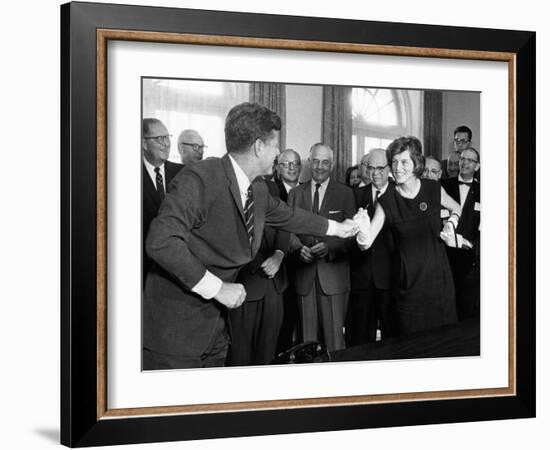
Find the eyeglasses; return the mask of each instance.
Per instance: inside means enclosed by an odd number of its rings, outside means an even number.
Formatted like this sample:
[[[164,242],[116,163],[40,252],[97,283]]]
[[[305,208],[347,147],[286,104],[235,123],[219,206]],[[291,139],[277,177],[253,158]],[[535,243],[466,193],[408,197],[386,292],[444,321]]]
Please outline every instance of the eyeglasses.
[[[196,144],[197,143],[180,142],[180,144],[191,146],[193,150],[194,151],[196,152],[200,150],[202,151],[203,150],[208,147],[206,145]]]
[[[279,165],[284,168],[287,169],[292,168],[296,168],[301,167],[301,162],[297,161],[293,161],[289,162],[280,162]]]
[[[455,143],[460,144],[465,144],[470,142],[470,140],[468,139],[459,139],[455,138],[454,141]]]
[[[474,160],[470,158],[464,157],[460,157],[459,160],[460,162],[464,162],[469,163],[476,164],[479,162],[476,160]]]
[[[144,139],[153,140],[155,140],[158,144],[169,143],[172,136],[173,135],[169,134],[167,135],[153,136],[147,137],[149,136],[144,136]]]
[[[388,166],[389,165],[379,166],[373,166],[361,164],[370,172],[372,172],[376,173],[376,172],[380,173],[384,171]]]

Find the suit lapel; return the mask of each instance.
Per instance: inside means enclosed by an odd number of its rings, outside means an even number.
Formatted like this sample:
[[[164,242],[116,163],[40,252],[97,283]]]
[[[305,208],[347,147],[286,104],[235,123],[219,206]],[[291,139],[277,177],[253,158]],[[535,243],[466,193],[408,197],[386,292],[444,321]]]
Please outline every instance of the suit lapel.
[[[329,211],[328,203],[334,189],[334,182],[332,178],[331,178],[327,186],[323,200],[320,207],[319,214],[328,217],[328,209]]]
[[[222,157],[222,162],[228,182],[229,186],[229,190],[240,214],[243,224],[245,224],[245,220],[242,202],[241,198],[238,184],[234,170],[231,162],[227,154]]]
[[[267,202],[267,196],[270,195],[268,191],[266,182],[261,179],[256,179],[252,184],[254,203],[254,232],[252,246],[252,252],[254,256],[260,247],[262,239],[265,220],[265,213]]]
[[[304,184],[304,188],[302,192],[304,209],[309,210],[307,211],[312,211],[312,195],[311,186],[312,184],[311,180]]]
[[[143,190],[144,194],[148,196],[153,203],[157,205],[160,204],[160,197],[152,180],[144,164],[142,162],[142,176]]]

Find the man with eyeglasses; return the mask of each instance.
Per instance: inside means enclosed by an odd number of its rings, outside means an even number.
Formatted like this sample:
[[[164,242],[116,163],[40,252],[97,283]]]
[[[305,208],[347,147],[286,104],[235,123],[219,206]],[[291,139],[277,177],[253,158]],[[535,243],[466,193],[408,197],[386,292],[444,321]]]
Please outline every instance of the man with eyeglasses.
[[[225,123],[225,139],[227,154],[220,158],[208,158],[182,170],[176,177],[158,215],[152,222],[146,245],[149,254],[156,262],[147,277],[142,306],[143,328],[143,370],[173,369],[224,366],[226,360],[230,339],[227,317],[228,310],[240,307],[248,296],[242,283],[235,282],[239,270],[253,260],[260,247],[265,226],[318,236],[332,236],[351,237],[357,230],[357,226],[352,220],[342,223],[317,216],[310,212],[290,208],[279,199],[269,195],[267,185],[261,177],[271,173],[274,158],[279,152],[279,133],[281,129],[281,119],[276,113],[261,105],[247,102],[234,106],[228,113]]]
[[[441,162],[434,156],[429,155],[425,157],[425,164],[423,173],[422,178],[427,179],[438,181],[440,180],[442,173],[442,169]]]
[[[361,182],[356,186],[354,190],[355,190],[371,184],[371,174],[368,169],[368,155],[371,151],[376,150],[384,150],[382,149],[371,149],[371,150],[361,158],[360,167],[360,174]]]
[[[386,223],[371,247],[364,251],[357,246],[353,248],[351,263],[351,285],[350,302],[346,326],[346,343],[349,347],[375,341],[377,337],[378,324],[381,332],[381,338],[385,339],[396,334],[396,321],[390,292],[391,284],[391,255],[393,251],[393,239]],[[393,181],[389,177],[390,169],[385,151],[381,149],[373,149],[366,156],[365,162],[372,181],[371,185],[360,188],[356,193],[356,208],[364,208],[372,219],[379,199],[387,192],[395,188]]]
[[[166,126],[157,118],[144,118],[142,122],[142,142],[141,140],[143,165],[142,172],[142,278],[144,286],[147,274],[151,268],[152,262],[145,250],[145,243],[151,222],[157,215],[160,205],[166,194],[166,189],[171,181],[181,169],[183,165],[167,161],[170,154],[171,141]]]
[[[479,152],[474,147],[469,147],[461,152],[459,160],[459,174],[457,178],[443,180],[442,185],[449,195],[461,205],[462,213],[456,231],[458,243],[458,248],[447,248],[455,285],[458,319],[462,320],[479,314],[479,255],[480,225],[480,183],[475,177],[475,173],[479,170],[480,166]]]
[[[294,285],[296,291],[304,341],[319,340],[323,342],[329,351],[343,349],[345,345],[343,330],[346,315],[350,285],[349,276],[349,252],[354,244],[353,240],[334,239],[329,237],[318,238],[304,233],[296,236],[291,241],[291,250],[298,258],[294,275]],[[318,143],[311,146],[309,161],[312,176],[311,180],[291,190],[288,201],[289,205],[311,211],[315,214],[340,222],[350,219],[355,214],[355,204],[352,189],[330,177],[334,166],[334,152],[327,144]]]
[[[181,132],[178,138],[177,145],[179,154],[180,154],[182,164],[185,166],[191,165],[203,159],[204,151],[207,147],[204,143],[203,139],[197,131],[192,129],[186,129]]]
[[[280,197],[283,201],[287,201],[290,190],[298,186],[300,174],[302,167],[300,155],[292,149],[286,149],[278,155],[277,164],[277,171],[279,175],[275,182],[276,182],[279,189]]]
[[[453,135],[453,142],[454,152],[451,153],[445,162],[446,172],[446,178],[454,178],[458,176],[459,170],[459,159],[461,152],[469,148],[471,144],[472,136],[472,132],[470,128],[464,125],[462,125],[455,128]]]

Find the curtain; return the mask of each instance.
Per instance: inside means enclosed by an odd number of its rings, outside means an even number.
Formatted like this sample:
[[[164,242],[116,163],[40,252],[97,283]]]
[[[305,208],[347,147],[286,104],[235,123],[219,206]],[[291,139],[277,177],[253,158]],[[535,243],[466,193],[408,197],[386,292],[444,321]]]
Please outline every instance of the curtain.
[[[351,88],[347,87],[333,86],[324,86],[323,91],[323,113],[322,136],[322,142],[328,145],[334,150],[335,160],[335,167],[332,175],[341,182],[345,182],[345,173],[348,167],[351,166],[352,144],[352,119]]]
[[[442,92],[434,91],[424,91],[424,155],[431,155],[441,159],[442,155]]]
[[[281,151],[285,149],[286,137],[286,105],[285,84],[272,83],[252,82],[249,89],[250,95],[250,101],[260,104],[270,109],[275,112],[280,116],[282,124],[282,129],[280,135],[280,140],[279,147]]]

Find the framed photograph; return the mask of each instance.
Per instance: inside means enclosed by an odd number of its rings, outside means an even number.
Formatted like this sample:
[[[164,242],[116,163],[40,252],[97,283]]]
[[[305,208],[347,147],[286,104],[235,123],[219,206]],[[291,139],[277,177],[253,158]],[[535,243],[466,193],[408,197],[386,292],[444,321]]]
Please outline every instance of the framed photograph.
[[[71,2],[61,7],[62,117],[61,442],[73,447],[535,417],[535,182],[535,33],[529,32]],[[372,325],[372,337],[362,337],[361,303],[354,303],[354,254],[362,243],[360,236],[367,228],[357,210],[359,192],[375,192],[383,173],[397,196],[406,183],[399,145],[405,145],[411,167],[426,169],[409,177],[422,194],[436,191],[437,209],[419,196],[414,215],[429,214],[440,235],[427,232],[438,251],[426,254],[419,228],[402,232],[391,198],[383,192],[379,200],[390,230],[393,257],[391,292],[398,324],[393,328],[381,317]],[[298,310],[283,342],[281,329],[289,324],[283,288],[265,316],[276,325],[267,349],[239,354],[239,312],[251,300],[246,273],[257,273],[278,290],[268,253],[254,266],[263,244],[263,217],[267,225],[291,231],[281,251]],[[319,291],[343,269],[322,244],[333,250],[335,241],[346,272],[342,308],[333,310],[334,333],[327,330],[322,311],[312,332],[306,293],[300,292],[298,277],[305,259],[321,260],[326,274],[316,281]],[[245,144],[257,157],[254,163],[242,162],[239,116],[268,113],[273,127]],[[462,293],[451,255],[442,242],[472,254],[467,293]],[[455,205],[465,221],[466,199],[475,191],[479,197],[470,206],[478,217],[472,237],[452,218]],[[451,312],[426,313],[430,299],[445,305],[440,269],[453,287]],[[291,209],[266,193],[269,184],[284,186],[292,176],[296,187],[288,192]],[[239,189],[239,167],[252,184],[255,217],[247,215],[251,194]],[[335,207],[328,206],[333,191],[316,196],[324,180],[337,186],[342,195]],[[244,286],[247,294],[221,296],[225,284]],[[235,190],[217,175],[229,166]],[[444,198],[438,183],[450,193],[456,184],[457,201]],[[354,178],[368,186],[354,189],[342,185]],[[154,210],[150,218],[145,199],[149,188]],[[470,175],[477,184],[458,196]],[[454,305],[461,295],[474,312]],[[316,233],[319,239],[309,245],[303,236]],[[349,197],[354,211],[344,212]],[[416,300],[423,312],[408,307]],[[216,290],[203,287],[214,279]],[[306,207],[298,203],[303,190]]]

